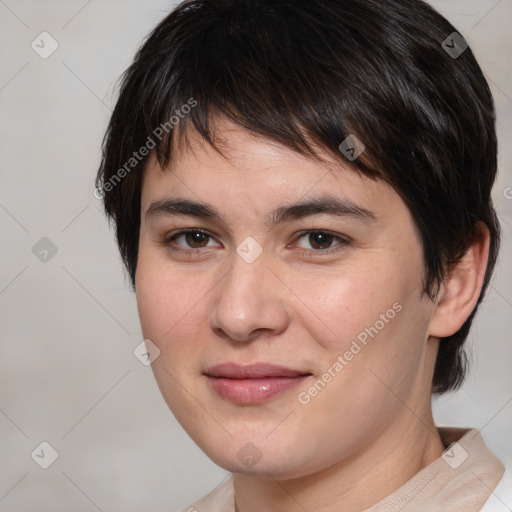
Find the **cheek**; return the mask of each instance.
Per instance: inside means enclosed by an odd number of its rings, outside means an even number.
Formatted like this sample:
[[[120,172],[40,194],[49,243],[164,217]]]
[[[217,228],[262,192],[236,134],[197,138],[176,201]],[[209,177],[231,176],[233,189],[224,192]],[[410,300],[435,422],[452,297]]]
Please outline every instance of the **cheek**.
[[[393,322],[400,308],[398,304],[409,291],[408,279],[403,274],[398,278],[393,264],[387,264],[381,257],[379,265],[370,265],[355,264],[336,269],[328,273],[324,272],[308,279],[303,276],[295,276],[293,290],[307,307],[301,315],[303,323],[320,345],[329,352],[342,353],[349,348],[352,341],[359,338],[363,343],[370,333],[390,331],[389,327]]]
[[[398,301],[388,303],[384,301],[382,307],[371,308],[378,314],[345,315],[339,321],[351,326],[334,341],[323,342],[328,351],[328,357],[324,362],[315,382],[310,387],[302,390],[300,411],[307,415],[310,429],[323,433],[316,440],[312,452],[332,454],[333,461],[347,457],[379,436],[388,425],[404,412],[404,403],[408,403],[410,394],[415,394],[415,383],[422,370],[425,348],[423,333],[426,329],[425,316],[418,312],[418,301],[404,295],[398,295]],[[332,448],[332,439],[337,439],[336,452]],[[378,317],[382,313],[387,316],[388,323]],[[326,385],[321,383],[326,374],[329,381]],[[389,300],[396,298],[395,294],[391,292]]]
[[[160,349],[160,355],[151,366],[161,392],[170,409],[179,417],[187,411],[187,415],[196,407],[195,402],[189,396],[198,394],[195,389],[196,384],[192,379],[198,370],[196,366],[190,366],[198,361],[198,354],[203,354],[202,345],[208,337],[203,335],[205,323],[205,304],[203,300],[211,286],[196,273],[180,272],[151,252],[140,249],[136,278],[136,294],[139,317],[144,338],[149,339]],[[189,393],[182,393],[185,382]]]
[[[136,280],[136,291],[137,303],[141,326],[144,336],[152,340],[163,351],[181,349],[176,340],[190,338],[185,333],[199,328],[204,322],[204,306],[202,299],[206,296],[211,285],[196,272],[179,271],[156,255],[152,255],[150,250],[140,249]]]
[[[295,290],[298,296],[306,298],[305,302],[311,310],[303,309],[301,316],[302,326],[321,348],[319,370],[321,374],[330,369],[336,375],[329,387],[333,393],[340,393],[347,398],[347,389],[358,404],[383,404],[393,400],[393,394],[386,388],[386,384],[393,390],[406,393],[408,388],[415,378],[425,352],[430,306],[420,299],[421,267],[413,257],[409,264],[397,257],[387,257],[377,254],[372,264],[354,264],[343,269],[302,282],[298,278]],[[358,410],[353,405],[346,412]],[[365,411],[361,409],[358,413],[365,415]],[[338,361],[336,368],[331,367]]]

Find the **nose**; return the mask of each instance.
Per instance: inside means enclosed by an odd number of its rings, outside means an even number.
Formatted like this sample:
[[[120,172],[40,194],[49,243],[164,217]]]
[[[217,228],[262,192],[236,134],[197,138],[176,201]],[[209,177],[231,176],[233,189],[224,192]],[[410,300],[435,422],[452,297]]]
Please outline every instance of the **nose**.
[[[248,263],[235,252],[233,257],[231,270],[214,289],[215,293],[209,317],[210,327],[217,335],[230,340],[240,342],[247,342],[261,336],[278,334],[284,331],[289,324],[290,314],[286,301],[286,288],[270,268],[264,254],[260,255],[254,262]]]

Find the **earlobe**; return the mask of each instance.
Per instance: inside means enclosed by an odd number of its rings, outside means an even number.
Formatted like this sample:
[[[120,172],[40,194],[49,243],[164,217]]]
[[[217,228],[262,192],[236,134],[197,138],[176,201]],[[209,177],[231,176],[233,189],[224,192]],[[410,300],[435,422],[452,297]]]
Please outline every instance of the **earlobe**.
[[[479,223],[479,235],[463,257],[454,267],[441,287],[435,310],[430,323],[429,330],[430,336],[441,338],[451,336],[460,329],[475,307],[481,292],[488,261],[490,235],[487,227],[483,223]]]

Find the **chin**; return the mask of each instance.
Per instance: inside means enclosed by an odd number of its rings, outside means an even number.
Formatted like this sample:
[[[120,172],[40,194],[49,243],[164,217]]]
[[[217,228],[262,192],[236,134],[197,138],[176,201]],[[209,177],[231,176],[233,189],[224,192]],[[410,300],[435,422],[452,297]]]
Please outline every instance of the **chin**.
[[[198,439],[194,439],[203,452],[217,465],[231,472],[283,480],[298,478],[309,474],[314,471],[314,457],[318,454],[310,453],[297,453],[296,447],[304,447],[305,440],[293,442],[287,439],[287,443],[277,436],[271,440],[262,436],[258,439],[252,438],[246,434],[229,438],[223,445],[218,442],[210,440],[205,443]],[[321,466],[319,460],[317,464]]]

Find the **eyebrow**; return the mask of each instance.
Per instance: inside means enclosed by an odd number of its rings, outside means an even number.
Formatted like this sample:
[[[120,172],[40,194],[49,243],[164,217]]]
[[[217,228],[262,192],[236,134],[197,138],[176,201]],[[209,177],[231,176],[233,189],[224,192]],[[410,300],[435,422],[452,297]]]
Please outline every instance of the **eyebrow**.
[[[345,198],[324,195],[316,198],[278,207],[271,214],[267,222],[270,227],[286,221],[302,219],[311,216],[324,214],[339,217],[350,217],[368,223],[377,221],[375,213]],[[208,204],[190,200],[176,198],[178,199],[167,199],[154,202],[148,208],[145,215],[146,220],[162,215],[171,216],[183,215],[223,222],[222,216],[215,208]]]

